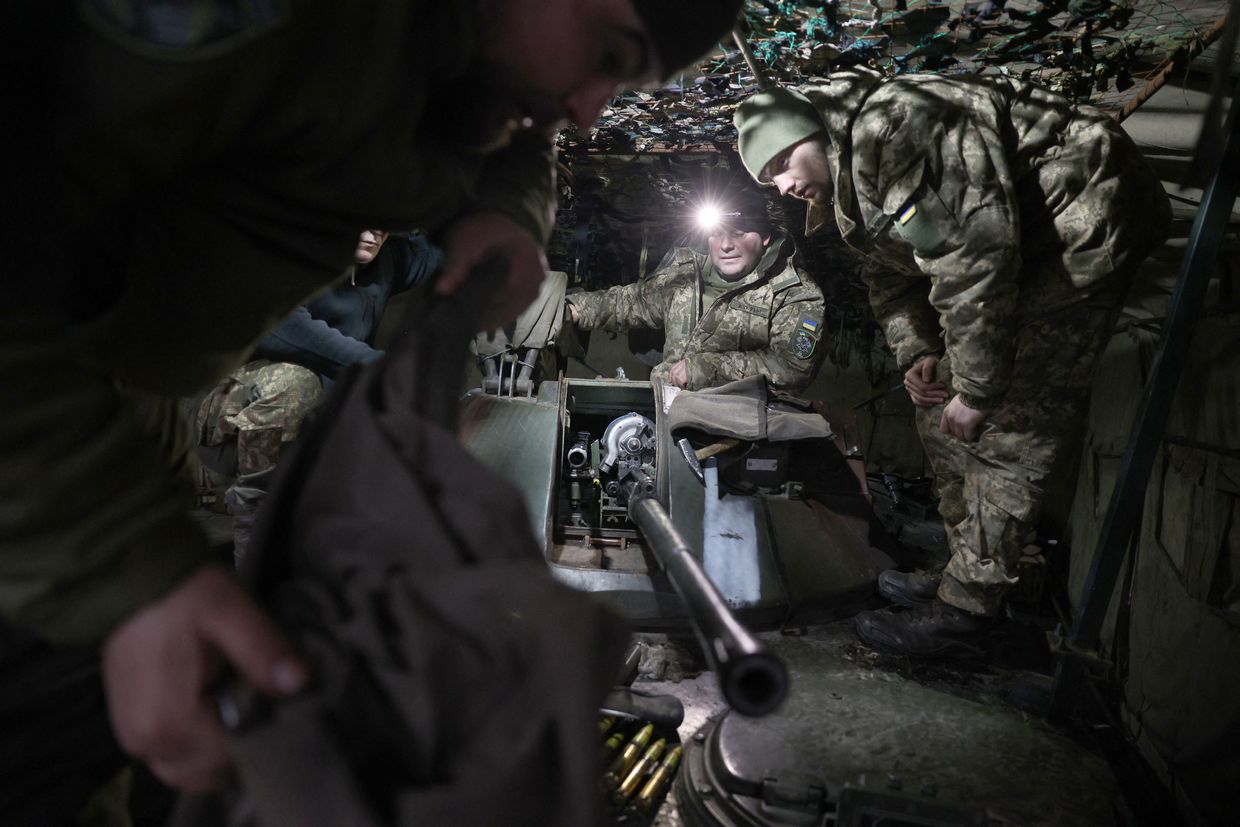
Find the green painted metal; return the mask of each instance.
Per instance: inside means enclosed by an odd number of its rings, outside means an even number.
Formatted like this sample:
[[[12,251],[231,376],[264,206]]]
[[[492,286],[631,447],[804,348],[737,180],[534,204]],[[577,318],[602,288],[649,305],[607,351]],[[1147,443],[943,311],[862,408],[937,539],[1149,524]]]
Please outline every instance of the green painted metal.
[[[656,383],[615,380],[567,379],[542,383],[535,398],[505,398],[473,393],[461,405],[462,440],[478,458],[518,487],[530,514],[532,526],[556,577],[577,588],[596,593],[604,602],[639,625],[677,623],[686,617],[686,609],[650,551],[637,539],[627,552],[607,551],[607,563],[598,568],[581,562],[581,547],[555,546],[559,485],[565,439],[587,423],[593,432],[600,424],[634,411],[653,418],[656,426],[658,499],[666,505],[674,527],[701,559],[705,488],[674,443],[663,414],[665,387]],[[835,497],[829,506],[775,495],[757,497],[754,533],[759,573],[758,599],[738,611],[751,623],[787,622],[799,608],[826,608],[834,614],[853,607],[871,593],[878,572],[893,565],[891,559],[872,545],[869,503],[858,494]]]
[[[559,451],[558,403],[541,399],[505,398],[481,394],[470,394],[462,404],[460,415],[460,434],[462,442],[478,459],[517,487],[523,496],[535,535],[545,552],[549,538],[549,527]]]

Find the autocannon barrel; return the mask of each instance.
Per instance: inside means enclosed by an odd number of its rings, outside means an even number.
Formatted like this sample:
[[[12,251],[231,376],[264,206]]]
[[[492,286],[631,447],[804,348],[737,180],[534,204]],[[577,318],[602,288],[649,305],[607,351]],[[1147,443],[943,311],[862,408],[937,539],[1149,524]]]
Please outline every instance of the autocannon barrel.
[[[780,705],[787,693],[788,679],[785,665],[747,630],[740,623],[677,531],[662,504],[652,496],[635,492],[628,504],[630,518],[638,525],[650,547],[667,573],[675,589],[688,608],[690,620],[709,664],[716,673],[724,698],[733,709],[744,715],[757,716],[768,714]]]

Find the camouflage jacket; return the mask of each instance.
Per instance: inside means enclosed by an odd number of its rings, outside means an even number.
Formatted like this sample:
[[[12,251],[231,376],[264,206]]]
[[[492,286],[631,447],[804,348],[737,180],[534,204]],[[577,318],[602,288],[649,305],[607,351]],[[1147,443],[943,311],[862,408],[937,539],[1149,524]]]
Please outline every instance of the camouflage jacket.
[[[1042,312],[1089,296],[1114,274],[1129,271],[1166,237],[1171,210],[1158,178],[1129,138],[1108,115],[1034,86],[999,76],[955,77],[912,74],[888,80],[861,68],[833,74],[830,83],[801,88],[822,115],[829,139],[828,156],[834,178],[835,219],[846,242],[869,257],[864,272],[874,309],[903,368],[924,354],[949,352],[957,390],[972,407],[993,408],[1009,382],[1016,327],[1022,314]],[[809,211],[807,231],[822,225],[822,212],[817,206]]]
[[[824,302],[820,288],[800,272],[782,249],[792,244],[776,239],[752,273],[738,282],[707,307],[703,307],[703,277],[711,266],[709,256],[686,247],[674,249],[670,263],[649,277],[635,283],[568,297],[579,313],[576,324],[583,329],[661,328],[665,331],[664,360],[652,371],[652,377],[665,380],[672,365],[685,359],[689,390],[698,390],[753,375],[764,375],[776,387],[793,393],[803,390],[812,379],[821,361]]]
[[[52,99],[17,100],[16,122],[39,123],[55,134],[32,149],[28,163],[45,170],[65,212],[28,210],[40,227],[57,226],[60,284],[7,300],[0,312],[0,397],[14,402],[0,434],[0,613],[59,641],[91,642],[210,558],[203,533],[186,515],[191,498],[141,427],[121,384],[159,395],[189,395],[210,386],[239,365],[265,330],[345,273],[362,228],[438,230],[460,214],[496,209],[545,240],[555,207],[553,145],[547,135],[525,135],[489,154],[465,149],[455,135],[476,47],[473,1],[379,0],[348,9],[328,0],[259,4],[247,15],[229,15],[227,3],[159,4],[126,1],[47,4],[45,33],[61,47],[33,52],[29,76],[60,79]]]

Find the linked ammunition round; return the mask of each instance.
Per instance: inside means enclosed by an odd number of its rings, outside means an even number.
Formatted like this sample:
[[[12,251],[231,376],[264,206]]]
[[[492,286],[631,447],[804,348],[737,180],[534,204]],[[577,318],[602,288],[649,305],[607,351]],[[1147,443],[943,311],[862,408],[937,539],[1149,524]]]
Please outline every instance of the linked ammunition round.
[[[649,814],[657,806],[674,775],[682,755],[682,746],[676,746],[667,755],[657,769],[642,788],[635,799],[634,804],[641,812]]]
[[[633,737],[625,747],[623,751],[612,763],[608,768],[604,776],[604,788],[608,790],[613,789],[626,775],[640,756],[642,750],[649,742],[654,730],[653,724],[645,724]]]
[[[611,798],[614,804],[621,805],[630,798],[646,778],[654,772],[666,744],[665,739],[659,739],[647,749],[644,755],[631,769]]]
[[[619,749],[624,740],[624,731],[618,728],[617,731],[613,732],[606,740],[603,745],[601,761],[607,761],[615,750]]]

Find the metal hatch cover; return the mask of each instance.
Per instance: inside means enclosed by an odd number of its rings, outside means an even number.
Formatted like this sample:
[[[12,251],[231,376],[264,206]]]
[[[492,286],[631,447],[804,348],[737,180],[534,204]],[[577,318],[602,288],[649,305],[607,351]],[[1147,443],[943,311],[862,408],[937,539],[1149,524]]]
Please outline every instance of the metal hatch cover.
[[[807,827],[830,824],[841,827],[984,827],[990,823],[984,810],[945,803],[897,793],[845,788],[833,796],[822,778],[793,768],[798,764],[796,750],[773,742],[744,744],[740,750],[728,742],[727,723],[735,714],[727,713],[709,722],[686,746],[684,768],[677,781],[681,816],[693,827],[742,827]],[[773,768],[750,777],[738,774],[759,766]]]
[[[833,826],[936,827],[943,825],[1102,825],[1114,823],[1115,783],[1102,759],[1061,735],[1001,704],[971,700],[904,676],[869,668],[828,641],[784,638],[772,642],[770,649],[788,664],[791,693],[782,708],[761,720],[724,712],[687,740],[675,794],[681,821],[690,826],[754,827]]]

